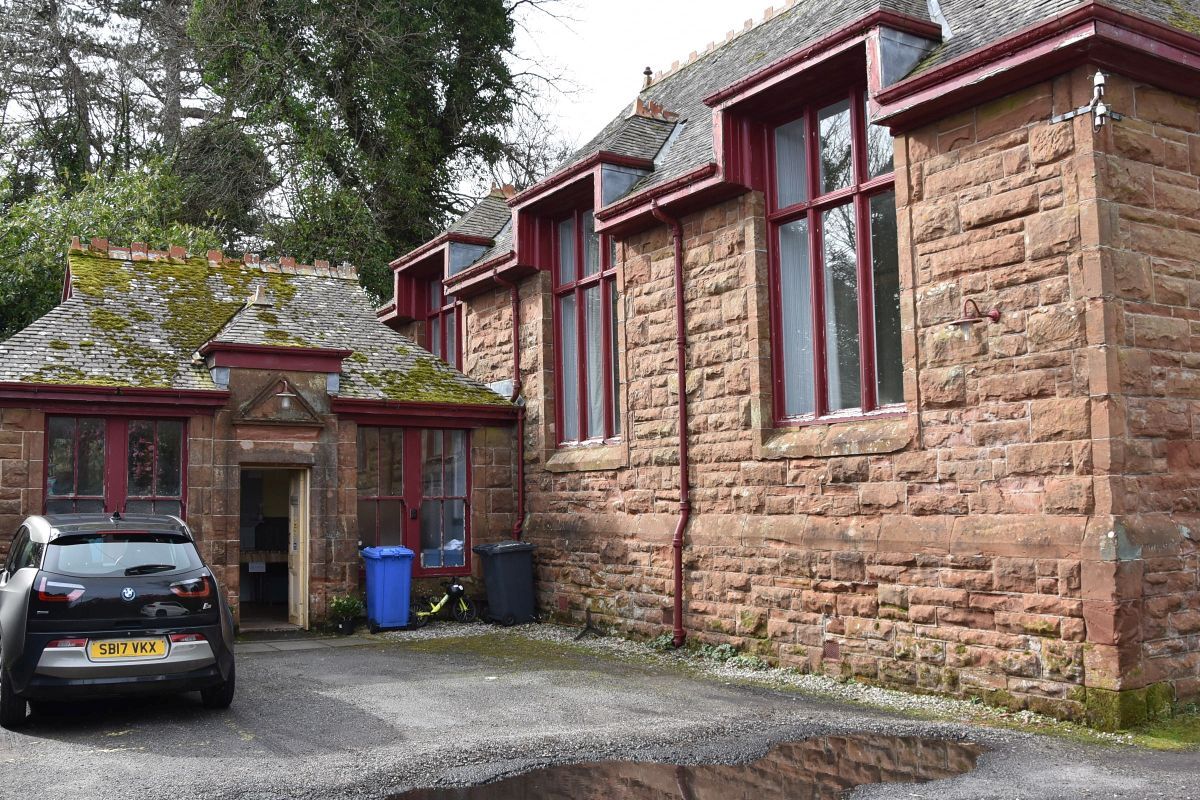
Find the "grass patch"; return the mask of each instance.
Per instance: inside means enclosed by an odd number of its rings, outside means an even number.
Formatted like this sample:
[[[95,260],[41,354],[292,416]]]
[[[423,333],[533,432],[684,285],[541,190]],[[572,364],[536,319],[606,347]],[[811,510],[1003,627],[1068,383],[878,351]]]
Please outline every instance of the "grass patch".
[[[1158,750],[1176,751],[1200,749],[1200,705],[1192,704],[1183,708],[1173,716],[1150,722],[1132,731],[1132,739],[1136,744]]]

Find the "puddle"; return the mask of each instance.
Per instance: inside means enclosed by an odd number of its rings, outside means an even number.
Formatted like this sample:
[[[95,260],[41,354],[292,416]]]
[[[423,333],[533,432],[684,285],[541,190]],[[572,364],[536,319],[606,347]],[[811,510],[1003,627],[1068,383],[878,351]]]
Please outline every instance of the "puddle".
[[[762,758],[750,764],[685,766],[630,762],[605,762],[556,766],[473,787],[420,789],[393,796],[390,800],[597,800],[617,797],[626,800],[833,800],[846,797],[856,786],[869,784],[929,782],[971,772],[983,748],[975,744],[916,737],[855,735],[822,737],[776,745]]]

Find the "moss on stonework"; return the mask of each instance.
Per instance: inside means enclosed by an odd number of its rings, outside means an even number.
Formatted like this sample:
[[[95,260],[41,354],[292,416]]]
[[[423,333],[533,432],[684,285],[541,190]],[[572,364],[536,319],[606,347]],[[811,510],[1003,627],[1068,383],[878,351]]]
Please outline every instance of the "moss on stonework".
[[[79,346],[82,348],[90,348],[94,347],[95,343],[94,341],[88,339],[84,339],[79,342]]]
[[[1105,731],[1114,731],[1141,726],[1151,720],[1168,716],[1173,712],[1174,691],[1170,684],[1163,683],[1137,689],[1112,690],[1090,687],[1086,689],[1085,701],[1087,721],[1091,727]]]
[[[1200,16],[1191,10],[1180,0],[1167,0],[1167,4],[1171,9],[1170,22],[1173,26],[1194,34],[1200,35]]]
[[[409,370],[403,372],[398,370],[363,371],[360,376],[368,384],[381,391],[387,399],[397,401],[488,405],[506,405],[507,401],[488,389],[463,383],[460,375],[450,367],[432,358],[419,358]],[[401,355],[406,354],[398,349]]]
[[[259,311],[257,314],[258,319],[263,322],[270,325],[279,325],[279,319],[277,315],[268,311]]]
[[[365,364],[369,362],[369,357],[365,354],[361,352],[354,352],[348,357],[351,361],[362,364]]]
[[[71,346],[65,341],[58,339],[50,340],[48,344],[50,348],[57,350],[68,350]]]

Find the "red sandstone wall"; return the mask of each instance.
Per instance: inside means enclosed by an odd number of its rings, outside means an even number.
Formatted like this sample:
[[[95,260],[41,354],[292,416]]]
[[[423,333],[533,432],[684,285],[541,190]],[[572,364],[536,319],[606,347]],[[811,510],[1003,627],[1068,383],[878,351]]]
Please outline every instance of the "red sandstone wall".
[[[1104,688],[1122,688],[1123,653],[1108,642],[1121,586],[1103,541],[1115,518],[1107,462],[1098,470],[1092,441],[1112,410],[1105,353],[1106,298],[1092,291],[1101,228],[1095,223],[1096,163],[1089,119],[1051,127],[1050,116],[1079,104],[1091,80],[1084,69],[912,133],[896,142],[907,418],[773,430],[763,198],[748,194],[685,219],[688,380],[694,514],[687,545],[686,625],[698,639],[730,642],[795,665],[927,689],[977,695],[1070,716],[1081,716],[1088,669]],[[579,619],[585,609],[626,631],[655,636],[670,622],[670,538],[677,512],[676,400],[671,246],[662,226],[621,242],[624,437],[620,445],[554,449],[549,306],[544,275],[523,282],[523,370],[531,412],[540,422],[529,429],[529,537],[540,545],[540,598],[547,607]],[[967,297],[1003,310],[1000,324],[950,329]],[[502,304],[494,297],[479,312],[503,320]],[[475,340],[467,370],[487,362]]]
[[[1108,127],[1098,141],[1097,169],[1102,199],[1095,211],[1103,245],[1097,254],[1106,280],[1100,288],[1112,306],[1105,326],[1114,346],[1109,354],[1115,392],[1123,396],[1113,407],[1106,433],[1110,443],[1105,468],[1112,476],[1112,510],[1121,516],[1120,541],[1127,561],[1125,581],[1141,587],[1121,607],[1121,622],[1105,633],[1120,649],[1125,663],[1140,670],[1146,683],[1172,679],[1180,697],[1200,693],[1200,447],[1200,106],[1194,100],[1115,77],[1109,80],[1109,103],[1127,118]]]
[[[26,516],[42,512],[44,465],[43,458],[44,444],[44,415],[40,412],[28,409],[0,408],[0,559],[5,558],[16,530]]]

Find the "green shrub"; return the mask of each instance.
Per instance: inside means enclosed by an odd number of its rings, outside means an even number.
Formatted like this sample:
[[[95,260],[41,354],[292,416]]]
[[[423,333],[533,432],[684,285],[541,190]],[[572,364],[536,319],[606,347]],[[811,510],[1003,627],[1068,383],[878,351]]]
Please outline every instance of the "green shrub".
[[[362,615],[365,609],[362,599],[352,595],[339,595],[332,598],[329,603],[329,617],[336,621],[354,619]]]

